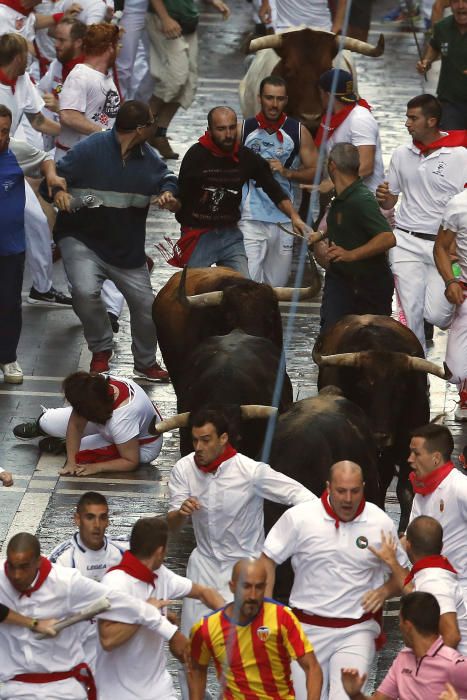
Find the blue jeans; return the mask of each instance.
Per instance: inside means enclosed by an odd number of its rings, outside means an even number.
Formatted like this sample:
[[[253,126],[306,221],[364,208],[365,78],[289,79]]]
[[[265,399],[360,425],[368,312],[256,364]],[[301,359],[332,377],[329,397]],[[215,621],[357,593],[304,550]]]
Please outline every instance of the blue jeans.
[[[188,267],[209,267],[214,264],[230,268],[239,272],[246,278],[250,278],[248,267],[248,263],[243,240],[243,235],[240,229],[236,226],[231,226],[213,229],[208,232],[201,235],[192,254],[188,263]]]

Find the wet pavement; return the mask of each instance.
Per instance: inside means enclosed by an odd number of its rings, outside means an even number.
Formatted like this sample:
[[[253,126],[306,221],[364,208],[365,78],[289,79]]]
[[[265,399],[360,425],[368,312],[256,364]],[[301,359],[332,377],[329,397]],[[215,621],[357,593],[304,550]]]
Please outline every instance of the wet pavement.
[[[45,553],[73,532],[72,513],[77,499],[84,490],[100,490],[110,502],[112,533],[129,534],[134,522],[143,515],[165,515],[167,508],[167,480],[171,468],[179,456],[177,432],[165,436],[163,450],[155,465],[140,467],[136,473],[117,476],[79,478],[56,475],[63,458],[39,457],[36,444],[16,441],[11,431],[15,424],[39,416],[41,404],[50,407],[61,405],[60,382],[64,376],[80,367],[87,369],[89,359],[78,320],[70,309],[41,309],[25,305],[23,334],[20,343],[19,358],[26,377],[22,386],[0,385],[0,464],[15,474],[15,487],[1,490],[0,541],[5,543],[14,532],[21,530],[37,531]],[[230,2],[233,18],[225,23],[211,10],[202,12],[200,26],[200,82],[196,101],[190,109],[177,115],[170,134],[175,148],[182,154],[204,132],[206,112],[218,103],[238,107],[237,85],[243,74],[244,56],[241,51],[242,37],[250,26],[250,5],[242,0]],[[374,106],[374,113],[380,124],[383,149],[386,165],[394,147],[407,140],[404,124],[405,105],[408,99],[421,91],[421,82],[414,70],[417,55],[413,37],[394,25],[384,25],[378,20],[392,4],[376,1],[370,41],[375,40],[381,30],[386,36],[386,55],[378,60],[358,57],[359,92]],[[311,358],[311,350],[318,331],[319,300],[299,305],[293,320],[292,341],[287,351],[287,366],[297,400],[315,394],[317,369]],[[151,210],[147,230],[147,251],[156,261],[151,277],[156,293],[175,271],[163,261],[155,247],[166,235],[175,240],[178,236],[176,223],[170,214]],[[454,432],[457,456],[467,440],[467,429],[452,421],[457,392],[440,380],[431,378],[432,415],[445,412],[444,422]],[[390,642],[372,669],[371,682],[382,677],[400,643],[396,632],[397,601],[390,601],[384,619]],[[115,344],[112,372],[132,377],[128,314],[125,310]],[[193,542],[189,529],[171,541],[167,564],[182,574]],[[169,416],[177,411],[172,386],[142,383],[150,398],[158,404],[163,416]],[[446,334],[438,330],[428,357],[439,363],[443,361]],[[388,493],[387,508],[394,520],[398,519],[399,511],[393,490]],[[283,323],[290,320],[290,305],[282,304]],[[58,264],[56,274],[63,287],[62,273]],[[176,172],[180,161],[170,161]]]

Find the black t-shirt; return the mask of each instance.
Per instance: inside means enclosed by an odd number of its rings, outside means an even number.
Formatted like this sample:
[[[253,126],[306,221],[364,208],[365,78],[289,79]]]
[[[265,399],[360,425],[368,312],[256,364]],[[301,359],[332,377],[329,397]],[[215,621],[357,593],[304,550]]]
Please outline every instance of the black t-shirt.
[[[241,217],[240,207],[242,198],[242,185],[249,180],[255,180],[257,187],[261,187],[276,205],[289,197],[274,178],[267,162],[261,157],[246,147],[240,146],[238,153],[238,162],[230,158],[213,155],[210,151],[200,144],[195,144],[187,152],[182,162],[179,175],[179,195],[182,205],[176,216],[181,225],[198,228],[206,227],[211,228],[235,225]]]

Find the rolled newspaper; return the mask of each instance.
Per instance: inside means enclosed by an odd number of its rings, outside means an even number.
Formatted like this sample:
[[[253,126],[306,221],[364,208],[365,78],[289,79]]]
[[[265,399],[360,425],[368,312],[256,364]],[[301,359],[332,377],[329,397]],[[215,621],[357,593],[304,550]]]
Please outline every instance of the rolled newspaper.
[[[68,627],[83,621],[89,620],[98,614],[110,609],[111,605],[108,599],[104,597],[100,599],[86,608],[85,608],[80,612],[59,621],[54,625],[54,628],[57,633]],[[40,634],[36,636],[40,639],[45,639],[48,635]]]

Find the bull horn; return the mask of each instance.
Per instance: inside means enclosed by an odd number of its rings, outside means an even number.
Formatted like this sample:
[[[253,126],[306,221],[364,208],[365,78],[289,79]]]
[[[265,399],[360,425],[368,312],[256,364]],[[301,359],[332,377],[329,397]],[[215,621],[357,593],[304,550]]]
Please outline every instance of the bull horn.
[[[241,413],[243,419],[269,418],[271,416],[276,415],[278,411],[277,407],[268,406],[264,405],[240,405]]]
[[[257,38],[252,40],[249,45],[249,52],[252,53],[264,49],[268,48],[277,49],[281,47],[283,39],[281,34],[273,34]]]
[[[205,307],[218,306],[221,304],[223,296],[223,291],[214,291],[212,292],[208,292],[196,295],[187,296],[186,299],[189,306],[196,308],[201,308]]]
[[[377,44],[374,46],[366,42],[358,40],[354,38],[343,36],[336,36],[336,42],[339,48],[346,49],[366,56],[377,57],[381,56],[384,52],[385,43],[383,34],[380,34]]]
[[[186,412],[184,413],[178,414],[170,418],[163,420],[158,423],[156,423],[154,418],[149,427],[148,432],[153,435],[161,435],[166,432],[179,428],[187,427],[190,414],[190,412]]]
[[[313,359],[320,367],[325,366],[336,366],[359,367],[362,360],[363,352],[351,352],[349,353],[344,353],[329,355],[321,355],[318,353],[313,353]]]
[[[448,368],[446,366],[442,367],[430,361],[423,358],[408,356],[408,369],[411,369],[415,371],[425,372],[446,380],[450,378],[452,375]]]
[[[294,297],[294,293],[298,293],[297,300],[307,299],[313,297],[315,293],[314,292],[312,287],[303,288],[283,287],[273,287],[274,292],[278,301],[291,301]]]

